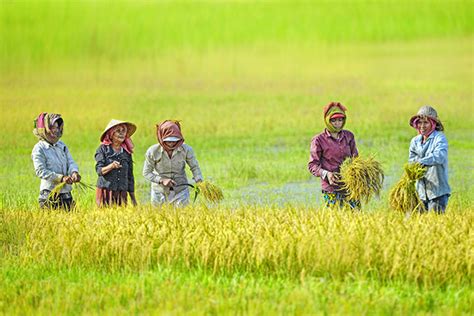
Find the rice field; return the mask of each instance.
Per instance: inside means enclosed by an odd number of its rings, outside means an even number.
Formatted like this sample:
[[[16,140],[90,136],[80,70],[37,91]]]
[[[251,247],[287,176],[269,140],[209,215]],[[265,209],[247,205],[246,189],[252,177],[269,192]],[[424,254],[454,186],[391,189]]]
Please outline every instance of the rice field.
[[[473,4],[469,1],[352,1],[282,2],[108,2],[12,1],[0,3],[0,106],[5,131],[0,139],[0,314],[182,314],[377,315],[435,314],[468,315],[473,311],[474,178],[472,158],[474,154],[473,75]],[[84,184],[95,185],[94,156],[103,129],[112,117],[136,123],[134,167],[138,208],[96,209],[93,190],[73,190],[78,209],[71,213],[38,210],[37,203],[39,180],[35,176],[30,155],[36,140],[32,133],[33,119],[41,111],[61,113],[65,121],[64,140],[78,164]],[[320,182],[306,170],[311,137],[323,130],[322,107],[330,101],[340,101],[349,108],[346,128],[354,132],[361,157],[371,157],[380,163],[385,177],[378,197],[373,197],[357,212],[321,209]],[[407,125],[410,117],[424,104],[434,105],[445,127],[449,146],[449,172],[452,191],[446,214],[404,214],[389,203],[389,192],[403,176],[410,140],[417,132]],[[151,208],[148,184],[141,174],[146,149],[156,142],[154,125],[165,119],[180,119],[186,141],[194,148],[205,179],[223,191],[210,190],[185,209]]]

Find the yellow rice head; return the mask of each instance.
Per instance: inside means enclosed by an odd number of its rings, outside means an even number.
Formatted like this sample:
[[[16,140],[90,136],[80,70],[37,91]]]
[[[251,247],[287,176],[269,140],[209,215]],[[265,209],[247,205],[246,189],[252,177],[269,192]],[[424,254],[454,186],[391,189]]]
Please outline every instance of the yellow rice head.
[[[384,175],[381,164],[371,156],[366,158],[360,156],[346,159],[341,166],[339,175],[343,190],[347,191],[349,200],[356,200],[368,202],[372,196],[380,194],[383,185]]]
[[[224,196],[222,191],[220,188],[208,181],[201,181],[196,184],[197,189],[208,202],[218,202],[224,199]]]
[[[424,206],[415,188],[416,181],[422,178],[426,172],[426,168],[418,163],[409,163],[404,166],[404,173],[402,177],[391,190],[389,194],[389,202],[392,208],[393,209],[400,212],[407,212],[420,211],[424,210]]]

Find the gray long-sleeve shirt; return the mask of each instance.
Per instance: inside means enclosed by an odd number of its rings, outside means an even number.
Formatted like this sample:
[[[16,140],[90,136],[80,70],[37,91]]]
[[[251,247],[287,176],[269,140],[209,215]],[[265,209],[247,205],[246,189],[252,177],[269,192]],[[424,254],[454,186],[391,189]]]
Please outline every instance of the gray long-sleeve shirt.
[[[168,189],[158,183],[163,178],[173,179],[178,184],[175,188],[176,194],[188,188],[184,184],[188,183],[185,171],[185,165],[188,164],[193,175],[194,180],[197,181],[202,180],[202,174],[197,160],[195,157],[193,149],[189,145],[184,144],[173,151],[171,159],[164,149],[159,144],[155,144],[148,149],[145,156],[145,160],[143,170],[143,176],[148,180],[152,182],[152,189],[156,192],[166,192]]]
[[[59,141],[53,145],[41,139],[34,147],[32,151],[32,158],[36,175],[41,178],[40,191],[45,190],[51,191],[61,180],[63,176],[70,176],[74,172],[78,172],[78,166],[74,161],[66,145],[61,141]],[[62,193],[70,192],[72,189],[71,185],[65,185],[61,192]]]
[[[419,135],[413,138],[410,145],[409,154],[409,162],[419,162],[427,167],[427,171],[423,178],[417,181],[416,188],[419,195],[422,200],[431,200],[446,194],[450,194],[451,190],[448,181],[448,143],[444,134],[444,133],[435,130],[427,139],[423,144],[422,141],[422,135]]]

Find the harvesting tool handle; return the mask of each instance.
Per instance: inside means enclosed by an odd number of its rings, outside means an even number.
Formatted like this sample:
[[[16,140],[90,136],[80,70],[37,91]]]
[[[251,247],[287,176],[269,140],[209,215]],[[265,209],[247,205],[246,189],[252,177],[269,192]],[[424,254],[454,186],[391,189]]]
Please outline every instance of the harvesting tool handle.
[[[174,187],[187,186],[188,186],[194,189],[194,194],[195,192],[193,202],[194,204],[198,196],[199,192],[199,191],[198,187],[188,183],[182,183],[184,184],[179,184],[174,186]],[[170,190],[171,192],[173,189],[173,187],[171,187]]]

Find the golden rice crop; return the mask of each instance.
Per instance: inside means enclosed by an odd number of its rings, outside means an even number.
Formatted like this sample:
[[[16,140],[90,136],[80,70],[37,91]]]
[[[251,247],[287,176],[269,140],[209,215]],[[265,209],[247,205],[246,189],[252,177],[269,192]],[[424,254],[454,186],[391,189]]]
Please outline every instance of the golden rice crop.
[[[392,208],[397,211],[403,212],[424,211],[424,205],[420,199],[415,187],[416,181],[422,178],[426,172],[426,168],[418,163],[407,163],[404,167],[404,173],[400,180],[395,185],[390,191],[389,196],[389,201]]]
[[[117,270],[121,269],[144,270],[163,265],[177,265],[192,268],[202,268],[214,271],[271,273],[297,276],[302,273],[306,275],[343,277],[349,273],[373,275],[380,279],[396,279],[411,280],[431,284],[471,282],[474,270],[474,254],[471,247],[474,242],[474,235],[470,232],[474,222],[474,211],[469,209],[440,216],[431,213],[407,218],[395,212],[357,213],[293,208],[213,209],[201,206],[180,209],[165,207],[158,212],[146,208],[78,209],[74,212],[21,210],[13,212],[0,210],[1,227],[6,225],[21,226],[25,230],[17,232],[16,238],[21,238],[12,250],[22,264],[37,264]]]
[[[348,199],[368,202],[373,195],[379,195],[383,185],[384,175],[381,164],[371,156],[366,158],[359,156],[357,157],[347,158],[341,166],[339,174],[343,189],[348,193]]]
[[[224,198],[222,190],[218,187],[212,183],[206,180],[197,183],[196,188],[198,191],[207,201],[212,202],[218,202],[222,200]]]

